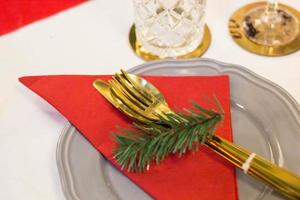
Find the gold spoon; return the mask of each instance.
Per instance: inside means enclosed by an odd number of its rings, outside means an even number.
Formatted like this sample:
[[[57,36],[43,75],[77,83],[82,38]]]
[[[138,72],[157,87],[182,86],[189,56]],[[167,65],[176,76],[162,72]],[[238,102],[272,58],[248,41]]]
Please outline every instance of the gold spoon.
[[[124,113],[137,120],[145,123],[147,120],[158,121],[159,119],[156,115],[166,112],[173,112],[168,106],[163,96],[151,83],[140,77],[122,71],[122,74],[117,74],[113,77],[113,81],[110,81],[110,87],[106,84],[103,88],[104,83],[100,84],[99,80],[95,81],[94,85],[101,93],[105,93],[104,97],[108,99],[111,103]],[[214,151],[241,169],[247,174],[256,178],[280,192],[287,197],[291,199],[300,199],[300,177],[268,161],[263,158],[240,147],[215,135],[212,139],[208,139],[205,144]],[[144,104],[143,109],[137,105],[141,103]],[[133,101],[131,101],[135,96],[140,96]],[[165,110],[162,112],[161,107]],[[142,116],[138,114],[142,112]],[[140,103],[136,104],[137,100]],[[141,96],[147,96],[147,98],[143,97]],[[125,105],[124,102],[128,102]]]

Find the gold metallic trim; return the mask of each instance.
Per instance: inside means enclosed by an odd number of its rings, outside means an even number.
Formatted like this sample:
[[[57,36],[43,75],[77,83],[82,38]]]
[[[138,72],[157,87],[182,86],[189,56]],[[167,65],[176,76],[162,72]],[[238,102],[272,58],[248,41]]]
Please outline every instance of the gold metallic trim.
[[[281,56],[285,55],[290,54],[300,49],[300,33],[297,38],[291,42],[285,45],[277,46],[266,46],[258,44],[254,42],[247,38],[243,29],[243,21],[246,14],[251,10],[255,8],[260,7],[266,6],[266,2],[255,2],[257,3],[252,3],[244,6],[237,10],[231,17],[228,24],[229,32],[234,41],[241,47],[246,50],[253,53],[260,55],[269,56]],[[296,17],[297,17],[298,21],[300,22],[300,12],[293,8],[283,4],[279,4],[279,8],[287,11]],[[300,28],[300,23],[299,24],[299,30]]]
[[[141,46],[140,42],[136,39],[135,25],[132,25],[130,29],[129,36],[129,40],[131,48],[132,48],[136,55],[147,61],[162,59],[155,55],[148,52]],[[195,50],[187,54],[177,57],[175,58],[178,59],[183,59],[194,58],[199,57],[204,54],[209,47],[211,42],[211,34],[208,26],[206,25],[205,24],[204,30],[204,34],[202,42],[199,45]]]

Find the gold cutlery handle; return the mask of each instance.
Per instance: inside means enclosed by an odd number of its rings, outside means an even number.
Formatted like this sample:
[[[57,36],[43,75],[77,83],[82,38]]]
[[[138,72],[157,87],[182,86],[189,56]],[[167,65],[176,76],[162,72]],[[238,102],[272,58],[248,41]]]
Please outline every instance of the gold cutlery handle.
[[[280,167],[263,158],[240,147],[224,139],[215,136],[211,139],[208,139],[205,144],[218,154],[235,165],[237,167],[243,170],[247,174],[258,179],[267,185],[274,189],[278,191],[290,199],[300,199],[300,178],[299,176]]]

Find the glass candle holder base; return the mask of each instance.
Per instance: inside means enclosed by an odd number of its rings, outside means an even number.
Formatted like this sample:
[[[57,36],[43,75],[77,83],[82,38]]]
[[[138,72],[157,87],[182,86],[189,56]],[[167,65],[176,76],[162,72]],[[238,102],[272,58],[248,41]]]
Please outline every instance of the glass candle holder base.
[[[231,36],[236,43],[244,49],[253,53],[266,56],[283,56],[294,52],[300,49],[300,13],[295,9],[283,4],[279,4],[276,17],[270,18],[273,16],[264,16],[265,9],[267,4],[264,2],[259,2],[246,5],[236,11],[231,17],[229,21],[229,31]],[[271,26],[268,26],[268,20],[273,20]]]
[[[132,49],[135,53],[137,55],[141,58],[147,61],[156,60],[162,59],[162,58],[147,51],[141,44],[138,40],[136,36],[135,27],[135,25],[132,25],[129,34],[129,39],[130,45]],[[191,52],[184,55],[179,56],[174,58],[175,59],[182,59],[195,58],[199,57],[204,54],[209,47],[211,42],[211,34],[209,29],[207,25],[205,25],[204,28],[204,33],[203,38],[201,42],[196,49]]]

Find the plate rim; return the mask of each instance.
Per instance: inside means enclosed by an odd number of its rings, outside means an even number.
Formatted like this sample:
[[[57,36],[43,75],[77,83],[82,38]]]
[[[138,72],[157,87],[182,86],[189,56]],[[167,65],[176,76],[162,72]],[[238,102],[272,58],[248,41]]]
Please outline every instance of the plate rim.
[[[287,105],[293,115],[297,120],[300,125],[300,105],[288,91],[276,83],[270,80],[243,66],[238,64],[228,63],[209,58],[196,58],[192,59],[183,59],[181,60],[169,59],[154,61],[147,62],[136,66],[131,68],[127,71],[131,73],[142,74],[148,70],[156,68],[161,68],[160,64],[164,63],[173,64],[172,68],[180,67],[177,65],[181,65],[186,62],[196,64],[200,62],[207,62],[211,64],[216,64],[220,66],[214,66],[214,68],[220,72],[232,71],[233,70],[241,75],[248,80],[250,80],[249,78],[255,79],[260,81],[263,85],[267,85],[272,87],[265,87],[265,89],[269,91],[278,96],[283,100],[284,99],[288,101],[289,105]],[[257,86],[262,84],[258,84],[252,80]],[[249,75],[248,78],[245,74]],[[185,67],[189,68],[190,66]],[[208,66],[211,67],[213,66]]]
[[[283,88],[277,84],[250,70],[240,65],[222,62],[214,59],[206,58],[197,59],[171,60],[165,60],[153,61],[138,65],[126,71],[137,74],[142,74],[146,72],[156,68],[163,63],[168,64],[172,64],[172,68],[176,68],[185,63],[192,63],[196,65],[206,63],[213,64],[208,66],[223,73],[229,71],[234,71],[238,73],[245,78],[253,82],[250,78],[260,81],[261,84],[254,83],[261,86],[262,85],[269,86],[264,88],[278,97],[286,104],[293,116],[293,117],[300,127],[300,107],[297,101]],[[64,152],[68,150],[68,143],[63,142],[73,135],[66,136],[66,132],[74,126],[68,121],[63,129],[57,143],[56,152],[56,161],[62,190],[66,199],[69,200],[81,200],[78,196],[75,189],[74,185],[73,176],[66,161],[63,156]],[[158,68],[162,68],[161,66]]]
[[[68,121],[62,130],[57,143],[56,152],[56,163],[59,175],[59,178],[62,190],[66,199],[69,200],[81,200],[78,196],[74,187],[73,175],[72,175],[68,162],[65,161],[64,156],[62,156],[69,148],[69,144],[64,142],[69,140],[67,139],[73,135],[71,134],[67,135],[66,132],[74,126]]]

